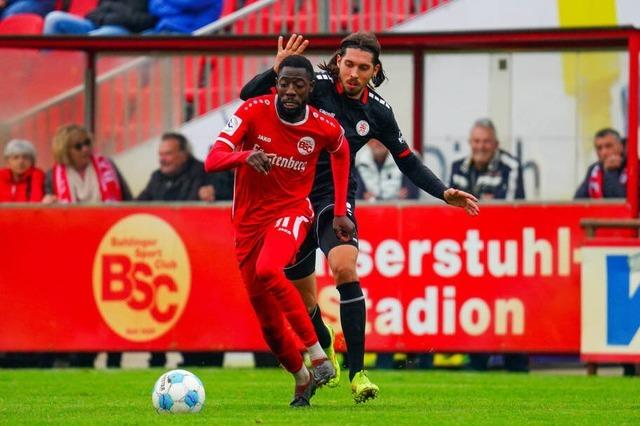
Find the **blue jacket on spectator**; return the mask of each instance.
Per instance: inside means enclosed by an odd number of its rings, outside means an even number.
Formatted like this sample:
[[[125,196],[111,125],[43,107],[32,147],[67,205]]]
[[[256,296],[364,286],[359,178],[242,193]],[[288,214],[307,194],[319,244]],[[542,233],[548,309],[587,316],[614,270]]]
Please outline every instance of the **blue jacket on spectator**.
[[[190,33],[218,19],[221,13],[222,7],[222,0],[149,0],[149,12],[159,19],[154,29],[157,33]]]
[[[54,10],[56,5],[56,0],[7,0],[4,8],[0,6],[0,20],[18,14],[24,14],[28,13],[37,14],[43,17],[48,13]]]
[[[478,171],[473,167],[470,156],[454,162],[452,168],[450,186],[471,193],[479,198],[505,199],[509,200],[525,198],[524,184],[520,162],[514,157],[505,151],[498,149],[488,165],[487,169],[483,171]]]

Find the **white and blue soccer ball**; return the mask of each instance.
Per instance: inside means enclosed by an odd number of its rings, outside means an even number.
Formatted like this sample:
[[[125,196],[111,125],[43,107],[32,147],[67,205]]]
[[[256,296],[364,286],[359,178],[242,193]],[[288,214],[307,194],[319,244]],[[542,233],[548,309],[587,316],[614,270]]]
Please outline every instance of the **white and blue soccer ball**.
[[[176,369],[164,373],[155,383],[152,394],[152,402],[154,407],[158,413],[198,413],[202,408],[205,401],[205,392],[204,387],[200,379],[192,373],[186,370]]]

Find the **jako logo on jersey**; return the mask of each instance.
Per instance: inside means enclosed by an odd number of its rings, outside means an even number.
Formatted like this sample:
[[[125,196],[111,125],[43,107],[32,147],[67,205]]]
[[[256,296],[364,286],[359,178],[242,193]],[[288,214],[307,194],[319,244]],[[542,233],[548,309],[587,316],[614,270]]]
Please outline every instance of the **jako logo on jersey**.
[[[629,345],[640,328],[640,256],[614,255],[607,255],[606,259],[607,289],[607,345]]]
[[[239,128],[241,123],[242,123],[242,119],[238,117],[234,114],[228,121],[225,127],[222,131],[223,132],[228,134],[229,135],[233,135],[238,128]]]
[[[271,142],[271,138],[260,134],[256,138],[264,142],[269,143]]]
[[[367,135],[369,133],[370,127],[368,123],[364,120],[360,120],[356,125],[356,131],[358,135],[363,136]]]
[[[297,144],[297,148],[300,154],[304,155],[308,155],[312,153],[315,147],[315,142],[313,138],[307,136],[300,139]]]

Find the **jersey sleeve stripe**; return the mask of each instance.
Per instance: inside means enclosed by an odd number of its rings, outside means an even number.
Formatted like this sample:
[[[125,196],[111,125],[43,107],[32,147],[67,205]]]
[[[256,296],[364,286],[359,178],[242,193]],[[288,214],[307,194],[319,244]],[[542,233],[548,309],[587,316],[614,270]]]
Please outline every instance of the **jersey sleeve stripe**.
[[[332,150],[328,150],[329,153],[332,154],[338,151],[341,147],[344,142],[344,136],[342,136],[340,142],[340,143],[336,149]]]
[[[398,156],[398,158],[404,158],[410,155],[412,151],[408,148],[405,149],[405,150],[401,152]]]
[[[216,142],[219,141],[224,143],[230,147],[231,149],[235,149],[235,145],[232,142],[227,139],[220,137],[219,136],[216,140]]]

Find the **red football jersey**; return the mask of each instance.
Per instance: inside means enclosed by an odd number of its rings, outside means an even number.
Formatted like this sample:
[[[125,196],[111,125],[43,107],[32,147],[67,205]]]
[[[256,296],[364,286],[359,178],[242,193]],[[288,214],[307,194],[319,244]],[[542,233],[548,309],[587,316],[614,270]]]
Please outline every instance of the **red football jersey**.
[[[238,108],[216,140],[216,144],[223,143],[237,151],[263,150],[270,158],[271,164],[270,172],[266,175],[259,173],[249,166],[245,165],[237,168],[234,188],[233,209],[233,221],[236,229],[250,228],[271,223],[288,210],[304,208],[309,205],[307,198],[312,188],[318,156],[323,149],[332,152],[340,149],[342,143],[347,144],[343,130],[335,119],[307,105],[304,119],[295,123],[284,121],[279,117],[276,107],[276,95],[267,95],[248,100]]]

